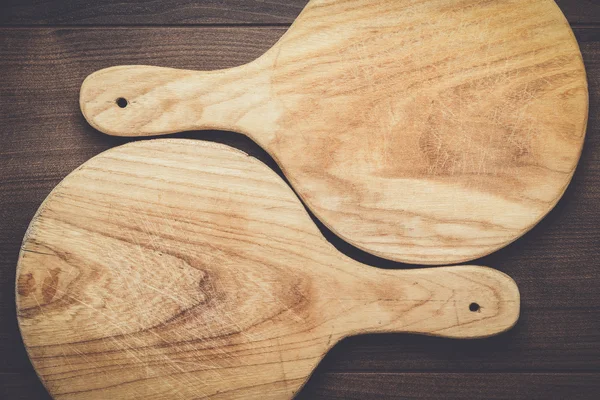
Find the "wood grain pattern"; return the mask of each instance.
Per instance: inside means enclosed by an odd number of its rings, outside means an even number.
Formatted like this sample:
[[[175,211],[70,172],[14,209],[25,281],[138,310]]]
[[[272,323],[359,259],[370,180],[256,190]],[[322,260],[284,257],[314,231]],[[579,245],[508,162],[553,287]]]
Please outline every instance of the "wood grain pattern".
[[[93,158],[67,177],[44,202],[26,233],[18,265],[16,285],[18,315],[23,338],[33,363],[49,391],[58,399],[197,399],[290,399],[301,388],[325,353],[343,337],[370,332],[407,332],[454,338],[480,338],[503,332],[515,325],[519,314],[519,292],[513,280],[503,273],[484,267],[461,266],[407,271],[379,270],[362,265],[338,252],[323,237],[289,187],[267,166],[239,151],[221,145],[182,139],[138,142],[115,148]]]
[[[589,127],[581,161],[572,183],[556,208],[535,228],[515,243],[476,263],[496,267],[517,280],[522,296],[522,310],[519,323],[506,334],[482,340],[453,341],[449,344],[447,339],[413,335],[392,334],[364,335],[344,340],[331,350],[300,394],[312,400],[338,399],[359,392],[362,400],[394,399],[401,395],[417,397],[418,390],[432,398],[446,398],[435,390],[460,391],[460,397],[472,399],[490,398],[505,393],[512,398],[567,398],[570,391],[583,399],[597,397],[596,377],[591,373],[600,369],[600,294],[598,290],[600,249],[600,147],[597,98],[600,92],[600,34],[592,27],[576,29],[589,78],[591,102]],[[0,31],[0,148],[0,399],[50,400],[29,362],[17,327],[14,299],[15,268],[23,235],[36,210],[55,185],[84,161],[106,149],[124,143],[126,139],[101,135],[86,123],[77,107],[78,89],[85,76],[95,70],[116,64],[148,64],[207,70],[227,67],[250,61],[268,49],[285,30],[279,28],[97,28],[4,28]],[[176,136],[224,142],[252,154],[273,166],[273,161],[252,142],[240,135],[221,132],[193,132]],[[341,241],[321,226],[326,237],[347,255],[374,266],[401,268],[405,266],[368,255]]]
[[[52,24],[71,25],[166,25],[219,24],[291,24],[306,4],[307,0],[270,1],[246,0],[229,0],[225,1],[209,0],[198,1],[188,0],[154,1],[150,2],[139,0],[107,0],[101,1],[79,0],[45,0],[42,8],[37,0],[4,0],[0,5],[0,24],[11,25],[21,24],[42,25]],[[600,24],[600,6],[592,0],[558,0],[557,3],[571,24]]]
[[[567,22],[553,0],[495,2],[432,0],[416,3],[312,0],[282,39],[259,59],[243,66],[220,71],[200,72],[143,66],[120,66],[92,73],[82,85],[80,102],[84,116],[96,129],[115,136],[146,136],[198,129],[221,129],[245,133],[273,156],[305,203],[324,224],[349,243],[375,255],[397,261],[421,264],[457,263],[483,256],[507,245],[525,233],[552,209],[568,185],[580,156],[587,121],[588,95],[585,73],[579,49]]]

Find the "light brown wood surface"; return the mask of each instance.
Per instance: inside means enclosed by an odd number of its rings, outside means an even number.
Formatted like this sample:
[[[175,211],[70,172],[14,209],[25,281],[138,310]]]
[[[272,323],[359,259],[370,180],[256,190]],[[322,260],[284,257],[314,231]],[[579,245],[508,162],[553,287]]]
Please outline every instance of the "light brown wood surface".
[[[19,258],[16,287],[19,325],[33,365],[51,394],[58,399],[290,399],[296,394],[327,351],[343,337],[370,332],[409,332],[453,338],[475,338],[493,335],[511,328],[519,318],[520,298],[516,283],[505,274],[486,267],[464,266],[408,270],[383,270],[363,265],[341,254],[323,238],[297,197],[279,176],[261,162],[227,146],[191,140],[164,140],[137,142],[109,150],[93,158],[67,177],[43,203],[28,229]]]
[[[534,226],[558,201],[572,177],[581,152],[587,120],[588,97],[585,73],[578,45],[564,16],[552,0],[434,0],[342,1],[312,0],[283,38],[258,60],[237,68],[208,72],[139,66],[114,67],[94,73],[83,82],[80,100],[84,116],[96,128],[111,135],[144,136],[199,129],[221,129],[245,133],[273,156],[307,205],[323,223],[346,241],[375,255],[407,263],[434,264],[462,262],[483,256],[510,243]],[[128,101],[123,109],[116,104],[118,97]]]

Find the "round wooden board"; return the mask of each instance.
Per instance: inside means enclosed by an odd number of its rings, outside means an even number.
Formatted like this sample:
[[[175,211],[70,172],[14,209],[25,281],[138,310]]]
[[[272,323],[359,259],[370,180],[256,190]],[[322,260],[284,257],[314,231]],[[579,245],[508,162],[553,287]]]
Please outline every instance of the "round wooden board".
[[[60,400],[92,400],[255,399],[287,400],[297,393],[327,351],[343,337],[368,332],[408,332],[458,338],[486,337],[512,328],[519,316],[519,292],[512,278],[486,267],[466,266],[393,271],[366,267],[336,251],[322,236],[295,195],[279,176],[259,161],[225,146],[188,140],[161,140],[132,143],[108,151],[90,160],[66,178],[46,199],[28,229],[19,259],[16,288],[19,325],[32,363],[51,394]]]
[[[326,226],[353,245],[379,256],[408,263],[433,264],[462,262],[484,256],[514,241],[530,229],[554,207],[570,181],[581,152],[587,120],[588,100],[586,76],[578,45],[564,16],[553,0],[428,0],[424,1],[312,0],[283,38],[261,58],[244,66],[210,73],[141,66],[116,67],[94,73],[84,82],[81,92],[81,109],[91,125],[108,134],[128,136],[153,135],[193,129],[226,129],[247,134],[272,155],[306,204]],[[126,98],[128,106],[121,108],[115,99]]]

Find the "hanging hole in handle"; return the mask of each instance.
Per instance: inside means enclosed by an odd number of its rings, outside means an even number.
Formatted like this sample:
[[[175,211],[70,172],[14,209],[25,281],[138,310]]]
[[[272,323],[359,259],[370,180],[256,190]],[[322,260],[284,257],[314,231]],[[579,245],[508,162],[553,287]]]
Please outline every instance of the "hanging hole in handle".
[[[128,102],[125,98],[121,97],[116,100],[116,104],[121,108],[123,108],[127,107],[128,103]]]
[[[480,310],[480,305],[477,303],[474,302],[469,305],[469,310],[472,312],[476,312]]]

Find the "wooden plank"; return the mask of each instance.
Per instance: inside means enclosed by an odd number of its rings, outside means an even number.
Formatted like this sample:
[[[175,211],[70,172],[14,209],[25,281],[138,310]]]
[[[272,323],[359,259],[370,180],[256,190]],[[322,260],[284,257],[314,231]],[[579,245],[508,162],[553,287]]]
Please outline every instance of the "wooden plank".
[[[291,24],[309,0],[300,0],[280,1],[274,0],[230,0],[226,1],[212,0],[197,1],[193,0],[179,0],[146,2],[139,0],[110,0],[94,2],[87,0],[48,0],[41,4],[36,0],[5,0],[0,7],[0,24],[11,25],[42,25],[49,24],[72,25],[158,25],[162,24],[181,25],[214,24]],[[571,24],[600,24],[600,4],[591,0],[556,0]]]
[[[594,0],[555,0],[571,24],[596,24],[600,23],[600,3]]]
[[[600,374],[596,373],[389,373],[385,374],[318,372],[311,379],[296,398],[296,400],[354,400],[419,399],[511,399],[535,400],[562,399],[596,400],[600,386]],[[0,373],[0,398],[15,400],[52,400],[34,373],[21,373]]]
[[[343,374],[325,373],[316,376],[312,379],[297,398],[297,400],[319,399],[336,400],[359,400],[376,399],[380,400],[403,399],[515,399],[534,400],[563,399],[596,400],[600,389],[600,373],[583,373],[575,374],[563,373],[557,374],[535,373],[491,373],[487,374],[475,373],[393,373],[387,374],[349,373]]]
[[[293,0],[289,1],[271,0],[205,0],[201,1],[189,0],[155,1],[150,2],[139,0],[111,0],[94,2],[87,0],[46,0],[41,7],[37,0],[9,0],[1,2],[0,11],[0,24],[21,24],[42,25],[46,24],[77,25],[159,25],[163,24],[176,25],[221,24],[290,24],[309,0]]]
[[[0,399],[21,400],[53,400],[47,392],[36,374],[32,371],[20,372],[0,372]]]
[[[184,28],[168,29],[5,29],[0,31],[0,112],[0,185],[0,321],[0,369],[29,368],[16,326],[14,303],[14,270],[19,246],[28,223],[40,203],[59,180],[91,156],[124,141],[99,134],[86,124],[78,109],[78,88],[85,76],[94,70],[116,64],[142,63],[189,68],[209,69],[236,65],[253,59],[273,44],[283,32],[281,28],[211,29]],[[598,96],[600,92],[600,42],[582,43],[592,96],[590,123],[582,160],[573,182],[560,204],[539,226],[512,245],[480,262],[510,274],[520,285],[523,303],[522,318],[514,331],[497,338],[474,342],[453,342],[413,336],[397,335],[370,336],[349,339],[336,348],[323,363],[329,371],[371,371],[518,370],[586,371],[600,367],[600,293],[596,290],[600,272],[597,267],[600,256],[600,211],[597,206],[600,199],[600,133]],[[256,145],[238,135],[211,132],[179,135],[185,137],[206,138],[232,144],[273,164]],[[351,256],[379,267],[402,266],[367,256],[328,234],[331,241]],[[599,35],[587,35],[589,41]]]

